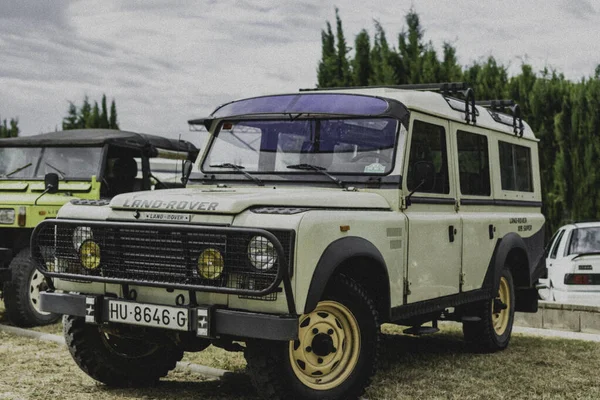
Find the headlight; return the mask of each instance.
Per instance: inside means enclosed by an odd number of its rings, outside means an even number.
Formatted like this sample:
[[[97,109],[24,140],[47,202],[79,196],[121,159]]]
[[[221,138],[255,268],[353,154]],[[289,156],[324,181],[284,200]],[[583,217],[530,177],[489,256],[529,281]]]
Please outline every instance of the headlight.
[[[80,247],[85,241],[93,239],[93,235],[91,227],[82,226],[75,228],[72,239],[75,250],[79,250]]]
[[[250,241],[248,248],[248,256],[253,267],[259,270],[269,270],[274,266],[277,260],[277,252],[272,242],[263,236],[255,236]]]
[[[200,255],[198,259],[198,265],[197,269],[199,274],[205,279],[213,280],[218,278],[222,275],[224,268],[224,260],[222,255],[218,249],[210,248],[203,251]]]
[[[79,249],[80,261],[83,267],[90,270],[96,269],[100,265],[101,257],[100,250],[100,246],[95,242],[91,240],[87,240],[82,243]]]
[[[0,209],[0,224],[13,224],[15,220],[15,210],[13,209]]]

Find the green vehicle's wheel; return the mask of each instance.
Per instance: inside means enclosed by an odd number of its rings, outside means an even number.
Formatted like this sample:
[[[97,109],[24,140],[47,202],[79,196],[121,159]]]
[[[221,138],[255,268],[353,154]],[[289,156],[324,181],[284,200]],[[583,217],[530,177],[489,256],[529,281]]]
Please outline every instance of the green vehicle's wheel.
[[[508,346],[511,335],[514,317],[515,302],[514,285],[511,273],[509,269],[505,268],[501,274],[495,298],[482,302],[479,308],[479,314],[482,320],[475,322],[463,322],[463,331],[465,340],[474,344],[481,350],[488,351],[495,351],[502,350]]]
[[[165,342],[160,343],[148,341],[134,331],[130,331],[128,335],[121,335],[113,333],[97,325],[86,324],[83,317],[63,316],[63,331],[68,348],[74,360],[83,371],[94,379],[110,386],[126,387],[131,386],[148,386],[154,384],[171,370],[175,368],[176,364],[183,356],[183,351],[171,343]]]
[[[39,294],[47,289],[47,285],[43,275],[37,270],[31,257],[29,248],[25,248],[18,253],[13,259],[10,264],[12,278],[10,282],[5,283],[4,292],[5,304],[9,318],[16,326],[26,327],[51,324],[59,320],[60,315],[41,311],[39,307]]]
[[[378,315],[373,302],[362,287],[352,280],[344,276],[336,276],[330,285],[323,299],[311,313],[302,315],[299,320],[299,331],[297,340],[290,342],[255,341],[248,342],[245,354],[251,376],[259,394],[266,398],[329,399],[354,399],[361,395],[375,372],[380,340],[380,329]]]

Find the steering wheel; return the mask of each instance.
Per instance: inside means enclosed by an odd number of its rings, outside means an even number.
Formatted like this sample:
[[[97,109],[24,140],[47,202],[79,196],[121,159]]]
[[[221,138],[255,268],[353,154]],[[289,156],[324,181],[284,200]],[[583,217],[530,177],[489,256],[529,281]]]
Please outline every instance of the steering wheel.
[[[350,162],[354,162],[364,158],[369,157],[379,158],[388,163],[391,163],[391,159],[387,156],[380,153],[370,152],[366,152],[358,154],[350,160]]]

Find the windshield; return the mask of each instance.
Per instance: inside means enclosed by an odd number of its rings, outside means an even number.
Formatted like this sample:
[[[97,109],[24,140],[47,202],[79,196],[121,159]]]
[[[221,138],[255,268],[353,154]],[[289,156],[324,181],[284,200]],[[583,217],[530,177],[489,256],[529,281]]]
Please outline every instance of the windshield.
[[[61,179],[70,178],[78,179],[82,178],[90,179],[92,175],[98,175],[102,153],[102,148],[90,147],[48,147],[44,148],[32,147],[16,147],[12,148],[2,147],[0,151],[0,178],[17,179],[43,179],[47,173],[57,173]]]
[[[224,121],[216,133],[207,156],[202,165],[202,170],[218,173],[231,172],[215,166],[228,163],[243,167],[245,171],[255,173],[297,173],[300,171],[287,167],[302,164],[306,164],[322,168],[331,173],[342,174],[372,174],[381,175],[388,174],[393,166],[394,151],[397,139],[398,121],[392,118],[355,118],[351,119],[336,119]]]
[[[600,252],[600,227],[590,227],[588,228],[582,228],[574,229],[571,236],[568,248],[568,254],[579,254]]]

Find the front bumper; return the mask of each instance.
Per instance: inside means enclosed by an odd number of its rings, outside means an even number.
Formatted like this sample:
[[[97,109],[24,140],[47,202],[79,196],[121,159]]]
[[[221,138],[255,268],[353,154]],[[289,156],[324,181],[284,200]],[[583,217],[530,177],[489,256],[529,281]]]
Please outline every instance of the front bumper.
[[[286,341],[297,339],[298,331],[298,316],[266,314],[221,308],[197,306],[199,307],[188,307],[190,318],[188,330],[196,332],[198,337],[207,338],[214,338],[222,336],[228,336],[243,339],[260,339]],[[40,309],[43,311],[80,317],[84,317],[88,323],[103,323],[109,321],[109,301],[114,300],[125,300],[101,296],[88,296],[79,294],[44,292],[40,294]],[[206,319],[197,316],[206,312],[209,323],[208,335],[200,334],[201,329],[205,329],[204,323]]]
[[[11,271],[8,265],[12,258],[12,253],[11,249],[5,248],[0,248],[0,283],[9,281],[12,279],[11,275]]]

